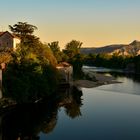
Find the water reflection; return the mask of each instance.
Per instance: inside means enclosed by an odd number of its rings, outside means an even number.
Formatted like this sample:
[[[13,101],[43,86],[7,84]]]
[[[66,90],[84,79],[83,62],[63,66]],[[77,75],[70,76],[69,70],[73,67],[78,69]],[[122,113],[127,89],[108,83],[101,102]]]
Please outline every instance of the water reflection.
[[[58,111],[60,107],[64,107],[66,113],[69,117],[74,118],[80,116],[81,114],[80,108],[82,104],[81,98],[82,94],[83,93],[74,87],[69,89],[63,90],[59,90],[56,94],[56,96],[44,102],[36,104],[24,105],[17,106],[16,108],[7,113],[1,115],[0,118],[0,128],[1,126],[0,133],[0,139],[5,140],[38,140],[41,138],[37,135],[41,132],[48,134],[48,133],[52,132],[55,127],[57,123]]]

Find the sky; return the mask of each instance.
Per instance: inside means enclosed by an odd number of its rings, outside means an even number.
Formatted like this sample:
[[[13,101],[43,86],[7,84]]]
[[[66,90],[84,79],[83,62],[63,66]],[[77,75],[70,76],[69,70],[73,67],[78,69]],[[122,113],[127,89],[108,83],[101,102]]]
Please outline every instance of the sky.
[[[59,41],[60,47],[63,48],[69,42],[74,39],[83,42],[83,47],[99,47],[111,44],[128,44],[134,40],[140,40],[140,0],[1,0],[0,5],[0,31],[4,31],[9,30],[8,25],[13,25],[20,21],[21,22],[27,22],[38,27],[38,29],[35,33],[40,39],[43,43],[49,43],[55,41]]]

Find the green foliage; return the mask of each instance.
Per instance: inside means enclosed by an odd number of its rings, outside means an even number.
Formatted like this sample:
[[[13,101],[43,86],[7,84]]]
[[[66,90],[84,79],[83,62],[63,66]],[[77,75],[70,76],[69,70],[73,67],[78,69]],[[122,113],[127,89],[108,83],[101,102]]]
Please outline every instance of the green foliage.
[[[125,67],[124,64],[125,66],[124,61],[124,57],[122,56],[116,56],[115,54],[111,56],[112,55],[101,54],[97,54],[99,55],[95,55],[94,57],[95,58],[89,57],[89,64],[91,60],[92,64],[92,65],[100,67],[116,68],[120,68],[120,69]]]
[[[83,55],[79,54],[78,54],[74,56],[72,60],[71,58],[70,64],[71,63],[73,67],[73,75],[74,79],[78,79],[82,77],[83,77],[82,67],[84,62],[84,58]]]
[[[22,42],[26,42],[26,40],[30,40],[35,29],[36,31],[37,27],[33,25],[29,24],[26,22],[17,22],[19,23],[12,25],[14,26],[9,25],[9,29],[16,35],[19,37],[20,37],[21,41]]]
[[[118,68],[123,69],[125,66],[125,58],[123,56],[119,56],[113,55],[110,59],[109,61],[110,67],[114,68]]]
[[[38,48],[35,52],[38,58],[41,62],[42,64],[42,62],[45,63],[49,63],[51,65],[56,66],[57,62],[57,61],[53,53],[50,48],[49,48],[47,44],[43,44],[41,43]]]
[[[4,74],[4,93],[5,95],[14,99],[20,103],[27,102],[32,102],[38,99],[48,95],[54,92],[55,89],[57,84],[57,80],[58,76],[57,77],[57,72],[53,66],[55,66],[56,62],[56,60],[51,51],[46,45],[40,43],[36,48],[36,49],[30,47],[26,45],[20,44],[17,49],[15,53],[14,51],[12,54],[13,59],[12,60],[8,66]]]
[[[3,63],[8,63],[11,59],[11,55],[12,49],[7,48],[3,47],[0,47],[0,64]]]
[[[133,58],[133,61],[135,65],[135,69],[136,73],[140,74],[140,55],[136,56]]]
[[[37,37],[33,35],[34,30],[38,28],[37,27],[30,24],[19,22],[13,26],[9,26],[12,32],[19,36],[20,37],[22,41],[17,47],[16,51],[12,52],[11,54],[12,58],[7,67],[6,70],[3,75],[3,92],[4,96],[9,97],[17,101],[18,103],[33,102],[41,98],[48,96],[54,92],[57,86],[58,78],[57,70],[56,70],[55,66],[57,63],[57,61],[48,45],[41,43]]]
[[[126,68],[128,72],[130,71],[134,71],[136,73],[140,73],[140,55],[136,56],[127,56],[123,57],[125,56],[115,55],[117,54],[109,55],[102,54],[94,55],[91,54],[85,57],[85,59],[84,64],[91,65],[99,67],[104,67],[111,68],[122,69],[126,70]]]
[[[9,97],[17,101],[18,103],[33,102],[41,98],[48,96],[54,92],[56,88],[57,82],[57,72],[55,68],[50,65],[44,64],[42,64],[42,65],[31,60],[29,61],[25,61],[21,63],[13,63],[11,62],[4,73],[3,78],[3,92],[4,96]]]
[[[80,53],[80,49],[82,45],[82,42],[74,40],[72,40],[72,41],[66,44],[65,48],[66,49],[62,51],[70,58],[68,59],[70,59],[74,57],[76,55]]]
[[[61,62],[62,60],[63,54],[60,50],[59,43],[58,41],[53,41],[55,42],[48,43],[48,46],[52,51],[54,55],[58,62]]]
[[[48,45],[53,52],[55,53],[60,51],[59,42],[57,41],[53,41],[55,42],[48,43]]]
[[[9,25],[10,30],[15,33],[18,34],[24,35],[31,34],[33,33],[36,28],[37,30],[37,27],[33,25],[29,24],[26,22],[17,22],[19,23],[12,25],[14,26]]]
[[[4,96],[6,96],[12,98],[18,102],[20,103],[27,102],[32,102],[43,97],[48,96],[53,93],[56,87],[58,78],[56,69],[54,67],[56,63],[56,60],[52,53],[52,51],[45,45],[41,43],[39,45],[34,48],[30,48],[30,46],[21,44],[18,47],[16,51],[12,53],[12,60],[8,65],[6,70],[3,76],[3,90]]]
[[[12,53],[13,61],[20,63],[24,62],[25,61],[32,60],[36,62],[42,64],[40,63],[45,63],[55,66],[57,63],[57,61],[49,47],[45,44],[43,44],[40,42],[35,45],[36,46],[30,47],[30,43],[29,45],[27,45],[21,43],[17,48],[16,52],[14,52]]]
[[[84,75],[83,74],[81,69],[83,65],[83,59],[84,61],[83,56],[84,55],[80,54],[80,49],[82,45],[82,42],[74,40],[70,41],[72,42],[67,43],[64,50],[63,51],[64,55],[65,54],[66,61],[67,61],[72,64],[73,68],[73,75],[76,80],[78,78],[82,76],[80,75]]]

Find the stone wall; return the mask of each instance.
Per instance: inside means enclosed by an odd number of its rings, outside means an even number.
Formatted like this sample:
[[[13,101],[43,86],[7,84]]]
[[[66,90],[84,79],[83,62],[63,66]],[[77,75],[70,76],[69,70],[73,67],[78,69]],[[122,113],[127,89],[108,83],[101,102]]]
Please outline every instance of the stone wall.
[[[58,70],[61,77],[61,80],[66,83],[71,83],[73,80],[73,68],[70,64],[70,66],[64,67],[65,66],[57,67],[56,67]]]

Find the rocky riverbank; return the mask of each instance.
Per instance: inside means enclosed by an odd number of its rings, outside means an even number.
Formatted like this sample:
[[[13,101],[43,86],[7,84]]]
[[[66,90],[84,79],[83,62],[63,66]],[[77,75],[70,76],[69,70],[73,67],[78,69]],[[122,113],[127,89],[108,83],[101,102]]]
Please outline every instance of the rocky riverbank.
[[[101,74],[93,73],[94,72],[90,73],[89,71],[88,76],[90,80],[78,80],[74,81],[74,83],[73,84],[78,87],[91,88],[103,85],[111,84],[120,83],[122,83],[118,81],[112,76],[105,75]]]

